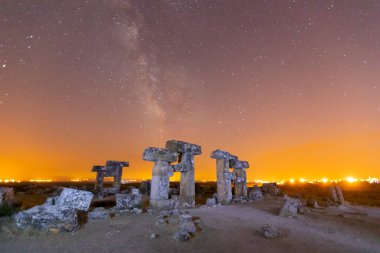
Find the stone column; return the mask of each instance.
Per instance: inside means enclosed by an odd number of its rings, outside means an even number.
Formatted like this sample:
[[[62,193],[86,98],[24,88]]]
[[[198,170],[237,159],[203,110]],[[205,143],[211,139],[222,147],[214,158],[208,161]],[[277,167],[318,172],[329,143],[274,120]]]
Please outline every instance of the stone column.
[[[144,150],[143,156],[143,160],[155,162],[152,172],[152,177],[150,197],[150,204],[152,208],[158,209],[162,209],[169,208],[171,204],[169,200],[169,179],[173,174],[173,167],[169,164],[177,160],[178,154],[174,152],[161,148],[157,148],[149,147]]]
[[[220,150],[216,150],[212,152],[211,157],[212,158],[216,159],[217,175],[217,188],[218,202],[219,202],[223,204],[227,204],[231,202],[232,198],[231,181],[234,177],[232,173],[230,171],[230,160],[237,160],[236,156],[232,155],[228,152]]]
[[[113,188],[115,193],[120,191],[121,182],[122,178],[122,171],[123,167],[129,167],[129,162],[125,161],[121,161],[110,160],[106,161],[106,167],[109,172],[110,172],[114,179],[113,184]]]
[[[194,155],[199,155],[202,153],[201,146],[193,144],[175,140],[170,140],[166,142],[166,149],[175,152],[179,153],[179,157],[178,164],[174,166],[174,170],[181,172],[180,185],[180,205],[184,206],[195,207],[195,194],[194,161]]]
[[[246,197],[247,195],[247,186],[246,169],[249,168],[249,163],[245,161],[237,160],[233,160],[232,159],[231,164],[234,169],[235,179],[235,189],[234,187],[235,192],[235,196],[242,196]]]
[[[104,175],[103,171],[105,171],[105,166],[93,166],[92,170],[93,172],[97,172],[96,178],[95,185],[94,189],[96,193],[103,193],[103,187]]]

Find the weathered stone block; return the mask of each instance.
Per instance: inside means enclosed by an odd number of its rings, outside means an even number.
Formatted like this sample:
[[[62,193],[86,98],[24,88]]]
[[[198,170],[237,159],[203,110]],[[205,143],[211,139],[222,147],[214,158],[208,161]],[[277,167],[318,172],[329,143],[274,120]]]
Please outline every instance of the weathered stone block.
[[[293,198],[291,198],[285,195],[283,199],[282,206],[280,211],[279,216],[286,217],[298,217],[298,216],[302,211],[302,207],[303,209],[302,203],[299,199]]]
[[[56,206],[40,205],[24,211],[18,213],[14,216],[15,222],[17,227],[24,229],[28,227],[42,231],[48,231],[53,228],[57,229],[60,231],[68,231],[68,232],[77,230],[79,227],[76,210],[67,208],[60,208]]]
[[[274,239],[272,238],[277,238],[282,236],[282,232],[276,226],[269,224],[267,224],[263,226],[259,231],[265,238]]]
[[[131,209],[137,207],[141,205],[141,201],[142,195],[138,193],[139,194],[116,194],[116,207],[119,209]]]
[[[246,161],[238,160],[235,159],[231,160],[231,167],[233,167],[235,169],[245,169],[249,168],[249,163]]]
[[[170,163],[173,162],[177,161],[178,157],[178,153],[171,151],[166,149],[160,148],[149,147],[144,150],[143,156],[143,160],[156,162],[158,161],[162,161]]]
[[[174,152],[183,153],[191,153],[194,155],[198,155],[202,154],[201,146],[198,145],[185,142],[176,140],[170,140],[166,142],[166,149],[167,149]]]
[[[88,219],[91,220],[104,220],[110,218],[110,211],[108,210],[103,207],[100,207],[96,208],[88,213]]]
[[[81,190],[77,190],[69,188],[64,188],[61,194],[57,200],[57,206],[63,208],[67,208],[80,210],[87,211],[91,203],[92,197],[93,199],[93,194],[90,192]]]

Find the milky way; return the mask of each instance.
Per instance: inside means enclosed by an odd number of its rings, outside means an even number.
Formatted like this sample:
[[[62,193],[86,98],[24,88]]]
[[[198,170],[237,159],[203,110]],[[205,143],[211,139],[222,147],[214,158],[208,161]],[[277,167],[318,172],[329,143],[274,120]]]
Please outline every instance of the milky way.
[[[124,178],[150,178],[152,163],[140,161],[143,149],[149,146],[163,146],[167,139],[178,139],[202,145],[204,154],[197,159],[196,178],[201,179],[215,179],[214,161],[208,157],[213,149],[223,148],[254,165],[247,171],[249,179],[277,179],[302,176],[308,178],[359,176],[379,176],[380,124],[380,1],[182,1],[105,0],[101,1],[34,1],[2,0],[0,5],[0,178],[92,178],[91,166],[109,159],[129,160],[132,166],[125,170]]]

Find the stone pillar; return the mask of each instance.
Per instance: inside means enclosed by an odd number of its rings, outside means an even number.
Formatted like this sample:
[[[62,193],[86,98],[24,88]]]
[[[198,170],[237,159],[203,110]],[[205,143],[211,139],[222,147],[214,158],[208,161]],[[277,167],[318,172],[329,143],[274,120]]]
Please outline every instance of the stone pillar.
[[[235,193],[234,191],[235,196],[242,196],[246,197],[247,195],[247,186],[246,169],[249,168],[249,163],[245,161],[237,160],[233,160],[232,159],[231,164],[234,169],[235,179],[235,189],[234,187]]]
[[[193,144],[175,140],[170,140],[166,142],[166,149],[170,150],[170,151],[179,153],[179,157],[178,164],[174,166],[174,170],[181,172],[180,185],[180,205],[194,207],[195,205],[195,193],[194,162],[194,155],[199,155],[202,153],[201,146]]]
[[[216,159],[217,175],[217,190],[218,202],[219,202],[223,204],[227,204],[231,202],[232,198],[231,181],[234,177],[234,176],[230,171],[230,161],[233,160],[237,160],[236,156],[232,155],[228,152],[220,150],[216,150],[212,152],[211,157],[212,158]]]
[[[143,156],[143,160],[155,162],[152,172],[152,177],[150,197],[150,204],[152,208],[158,209],[162,209],[169,208],[171,204],[169,200],[169,179],[173,174],[173,168],[170,164],[178,159],[178,153],[174,152],[161,148],[157,148],[149,147],[144,150]]]

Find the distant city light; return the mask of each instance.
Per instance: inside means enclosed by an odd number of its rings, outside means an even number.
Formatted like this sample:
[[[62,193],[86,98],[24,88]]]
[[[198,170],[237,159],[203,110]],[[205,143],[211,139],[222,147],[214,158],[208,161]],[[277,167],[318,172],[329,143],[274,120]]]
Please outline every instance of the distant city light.
[[[358,181],[359,180],[353,177],[347,177],[346,180],[348,183],[353,183]]]

